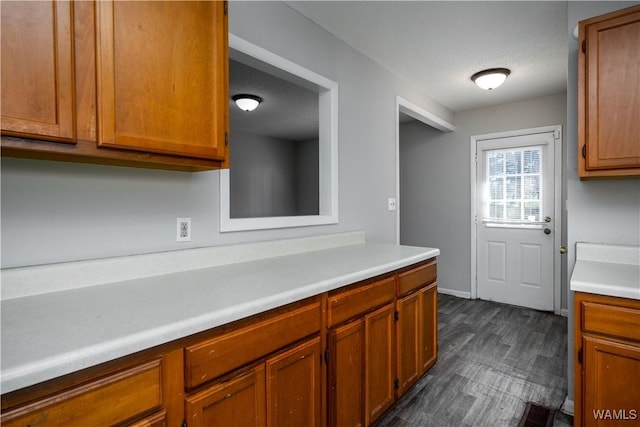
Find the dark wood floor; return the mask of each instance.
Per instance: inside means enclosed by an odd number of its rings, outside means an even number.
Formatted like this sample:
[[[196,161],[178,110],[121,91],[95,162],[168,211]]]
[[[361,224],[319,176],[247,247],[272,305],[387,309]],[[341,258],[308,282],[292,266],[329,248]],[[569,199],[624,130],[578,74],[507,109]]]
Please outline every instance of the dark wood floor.
[[[566,318],[552,314],[519,307],[478,300],[469,300],[440,294],[438,300],[438,334],[439,350],[437,363],[395,407],[378,423],[380,427],[428,426],[446,427],[475,426],[517,426],[528,401],[559,409],[566,395],[567,329]],[[554,426],[571,426],[571,419],[561,414]]]

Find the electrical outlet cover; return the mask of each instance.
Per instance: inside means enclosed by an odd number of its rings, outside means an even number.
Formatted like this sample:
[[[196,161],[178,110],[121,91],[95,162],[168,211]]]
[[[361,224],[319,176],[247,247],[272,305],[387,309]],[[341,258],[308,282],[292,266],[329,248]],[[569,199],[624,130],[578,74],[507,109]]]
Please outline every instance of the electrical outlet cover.
[[[176,238],[176,242],[186,242],[191,241],[191,218],[184,217],[182,218],[177,218]]]

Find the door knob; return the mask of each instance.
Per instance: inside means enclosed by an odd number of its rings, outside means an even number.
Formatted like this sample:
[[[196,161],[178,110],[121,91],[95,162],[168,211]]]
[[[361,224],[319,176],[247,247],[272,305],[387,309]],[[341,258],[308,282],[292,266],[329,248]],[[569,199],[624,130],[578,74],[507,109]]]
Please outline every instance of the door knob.
[[[544,221],[548,223],[551,222],[551,217],[549,216],[545,216]]]
[[[551,230],[548,228],[546,228],[543,230],[546,235],[547,235],[551,234]]]

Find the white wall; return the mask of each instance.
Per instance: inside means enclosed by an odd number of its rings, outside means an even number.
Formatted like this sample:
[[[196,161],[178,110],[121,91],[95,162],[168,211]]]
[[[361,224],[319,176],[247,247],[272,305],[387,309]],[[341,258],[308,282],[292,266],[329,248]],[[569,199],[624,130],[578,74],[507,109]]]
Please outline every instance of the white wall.
[[[395,214],[386,210],[386,198],[395,195],[395,138],[396,122],[395,99],[399,95],[452,123],[453,114],[407,82],[394,75],[280,2],[230,2],[229,27],[233,34],[337,82],[339,86],[339,185],[340,221],[337,225],[232,233],[219,233],[219,173],[215,171],[194,174],[102,166],[2,158],[1,253],[3,267],[10,267],[208,246],[325,234],[364,229],[370,241],[395,242]],[[179,244],[175,243],[175,220],[180,216],[192,217],[193,242]]]
[[[289,216],[296,215],[296,156],[296,142],[258,134],[231,129],[230,138],[233,142],[230,146],[230,159],[234,166],[230,171],[230,217],[235,218],[277,216]]]
[[[296,211],[297,215],[315,215],[319,213],[319,160],[318,156],[319,148],[319,138],[309,140],[296,142]]]
[[[640,179],[631,179],[586,181],[579,180],[577,173],[577,157],[578,153],[577,140],[577,57],[578,53],[577,40],[572,37],[573,29],[581,20],[634,5],[640,2],[572,2],[568,3],[568,32],[569,48],[568,71],[567,110],[568,124],[567,191],[568,239],[568,272],[570,277],[575,261],[575,242],[588,242],[633,245],[640,246]],[[569,329],[568,367],[569,389],[569,400],[573,401],[573,350],[574,346],[573,333],[573,293],[569,291]]]
[[[286,140],[269,136],[239,131],[232,128],[229,136],[233,142],[230,146],[230,156],[233,167],[230,171],[230,218],[239,218],[308,215],[319,215],[319,138],[299,141]]]
[[[471,209],[470,196],[470,137],[475,135],[561,124],[566,129],[566,93],[561,93],[512,103],[462,112],[455,114],[456,131],[448,133],[443,133],[417,121],[402,124],[400,128],[400,244],[421,245],[432,245],[441,249],[438,265],[438,280],[440,288],[451,290],[455,293],[471,295],[471,230],[470,221]]]

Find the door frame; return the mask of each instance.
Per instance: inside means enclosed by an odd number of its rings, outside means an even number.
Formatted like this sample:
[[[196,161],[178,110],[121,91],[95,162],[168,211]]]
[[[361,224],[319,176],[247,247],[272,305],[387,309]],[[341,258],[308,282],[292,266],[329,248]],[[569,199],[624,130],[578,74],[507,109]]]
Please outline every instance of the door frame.
[[[476,187],[477,183],[477,143],[482,140],[503,138],[554,132],[554,219],[555,227],[553,247],[554,254],[553,259],[554,270],[553,297],[554,314],[561,315],[561,255],[559,251],[562,240],[562,134],[562,125],[549,126],[523,129],[487,134],[475,135],[470,137],[470,177],[471,211],[470,219],[471,229],[471,281],[470,285],[471,293],[471,299],[477,299],[477,224],[478,220]]]

